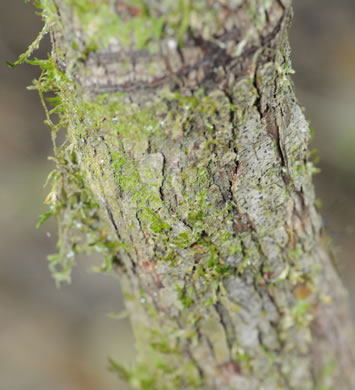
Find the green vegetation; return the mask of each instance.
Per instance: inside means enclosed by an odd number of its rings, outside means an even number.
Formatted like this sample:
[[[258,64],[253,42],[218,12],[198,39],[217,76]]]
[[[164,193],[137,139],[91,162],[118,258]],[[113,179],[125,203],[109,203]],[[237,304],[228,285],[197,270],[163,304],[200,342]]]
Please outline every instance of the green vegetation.
[[[112,360],[109,366],[134,388],[162,390],[200,388],[204,379],[198,358],[207,354],[213,356],[210,369],[258,377],[255,367],[267,367],[267,372],[280,378],[293,364],[283,367],[279,357],[289,355],[302,358],[310,343],[310,325],[315,305],[320,301],[314,266],[317,229],[312,213],[313,201],[309,178],[314,169],[307,159],[308,127],[292,94],[287,45],[275,51],[275,58],[265,64],[253,54],[244,75],[224,89],[217,82],[214,88],[168,90],[169,86],[137,95],[122,92],[100,93],[77,81],[90,70],[85,65],[90,53],[108,49],[116,36],[124,49],[157,53],[160,49],[157,41],[171,39],[181,50],[197,28],[204,40],[213,39],[223,21],[217,20],[214,7],[206,7],[206,1],[162,0],[159,11],[145,1],[118,2],[120,16],[112,10],[112,1],[86,0],[65,0],[62,4],[64,12],[70,6],[73,29],[63,38],[67,28],[57,16],[51,0],[41,0],[36,3],[42,10],[46,26],[36,40],[13,66],[25,62],[41,68],[42,72],[31,88],[38,90],[52,136],[55,168],[47,178],[52,188],[45,202],[50,210],[40,217],[39,226],[53,215],[58,223],[58,253],[49,257],[50,267],[57,282],[68,282],[76,254],[94,250],[104,254],[101,271],[109,272],[122,258],[123,280],[130,283],[126,296],[130,314],[139,320],[134,324],[139,350],[137,364],[132,368],[123,367]],[[28,59],[47,30],[64,39],[47,59]],[[259,7],[253,2],[247,14],[260,32],[264,26],[266,7]],[[273,118],[267,118],[265,101],[269,95],[274,99],[268,107]],[[58,146],[59,131],[65,131],[65,141]],[[288,112],[287,125],[280,108]],[[301,226],[303,212],[308,230]]]

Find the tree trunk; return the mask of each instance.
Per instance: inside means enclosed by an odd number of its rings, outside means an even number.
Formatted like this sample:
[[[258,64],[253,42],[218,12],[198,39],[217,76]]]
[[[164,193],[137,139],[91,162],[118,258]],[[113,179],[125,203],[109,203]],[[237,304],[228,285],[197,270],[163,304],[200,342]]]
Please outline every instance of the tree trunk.
[[[131,371],[112,364],[136,389],[316,390],[327,389],[350,390],[355,388],[353,338],[345,291],[331,263],[315,201],[311,177],[314,169],[308,158],[309,128],[295,96],[289,75],[292,71],[287,33],[291,18],[291,0],[148,0],[144,1],[96,0],[41,0],[43,15],[53,43],[52,57],[45,61],[33,61],[42,65],[43,73],[36,85],[40,92],[54,91],[57,97],[50,99],[60,119],[56,125],[47,114],[54,133],[63,125],[67,127],[67,141],[56,150],[57,170],[52,174],[53,190],[47,200],[59,222],[61,255],[50,259],[58,279],[67,277],[74,253],[82,249],[82,239],[107,253],[105,268],[119,273],[137,344],[137,366]]]

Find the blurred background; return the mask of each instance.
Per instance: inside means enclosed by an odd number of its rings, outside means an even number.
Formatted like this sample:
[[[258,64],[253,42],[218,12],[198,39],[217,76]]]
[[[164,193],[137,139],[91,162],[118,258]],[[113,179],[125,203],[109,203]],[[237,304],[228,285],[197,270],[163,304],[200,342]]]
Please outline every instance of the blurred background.
[[[39,215],[47,209],[41,203],[49,190],[42,187],[52,166],[46,157],[52,154],[48,127],[43,124],[44,114],[36,92],[24,89],[39,75],[37,69],[25,64],[14,70],[8,68],[5,61],[14,61],[34,39],[42,24],[33,7],[22,0],[1,1],[0,8],[0,246],[0,390],[125,390],[124,385],[113,375],[107,372],[107,360],[110,355],[120,361],[132,360],[132,337],[127,320],[113,320],[108,314],[122,311],[123,305],[118,280],[111,276],[92,273],[90,269],[98,259],[80,258],[74,271],[72,284],[57,290],[48,270],[46,255],[55,252],[56,234],[54,225],[48,222],[38,230],[34,229]],[[296,89],[299,99],[306,108],[306,114],[315,132],[315,140],[312,147],[319,149],[321,174],[314,177],[318,196],[322,202],[321,212],[336,251],[340,271],[350,293],[354,314],[355,305],[355,2],[348,0],[296,0],[295,5],[295,16],[291,34]],[[45,57],[50,42],[44,41],[35,56]]]

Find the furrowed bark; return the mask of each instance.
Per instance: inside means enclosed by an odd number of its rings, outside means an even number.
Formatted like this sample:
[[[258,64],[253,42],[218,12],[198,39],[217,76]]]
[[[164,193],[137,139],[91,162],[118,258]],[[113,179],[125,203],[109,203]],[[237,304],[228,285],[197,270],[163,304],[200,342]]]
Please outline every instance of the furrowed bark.
[[[115,270],[120,276],[137,344],[137,368],[133,373],[120,369],[134,388],[160,389],[311,390],[329,389],[354,390],[354,347],[346,294],[330,260],[320,219],[314,206],[315,198],[311,179],[313,168],[308,159],[309,128],[295,96],[289,75],[292,71],[287,33],[292,13],[290,0],[158,1],[106,1],[42,0],[43,14],[49,29],[53,45],[52,57],[61,77],[53,86],[61,100],[60,116],[66,119],[71,164],[79,171],[85,187],[99,203],[99,211],[117,246],[115,254]]]

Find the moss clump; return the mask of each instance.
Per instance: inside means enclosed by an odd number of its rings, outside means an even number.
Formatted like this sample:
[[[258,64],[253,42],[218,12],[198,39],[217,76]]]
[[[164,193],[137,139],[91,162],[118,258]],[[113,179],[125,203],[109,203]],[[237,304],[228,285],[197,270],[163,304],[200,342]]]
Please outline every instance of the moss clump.
[[[58,233],[58,253],[49,256],[49,265],[57,284],[64,282],[70,282],[72,268],[75,263],[75,256],[83,252],[88,253],[95,251],[103,253],[104,261],[101,270],[110,271],[118,248],[120,244],[110,235],[103,222],[103,217],[100,211],[98,203],[86,184],[84,174],[79,167],[77,152],[67,137],[61,146],[57,146],[57,134],[61,129],[69,127],[72,102],[69,91],[73,86],[71,82],[57,67],[54,59],[50,56],[44,60],[36,59],[32,60],[28,59],[32,52],[36,49],[47,30],[45,25],[42,31],[30,47],[12,66],[14,67],[24,62],[40,67],[42,71],[40,76],[29,89],[34,89],[38,91],[46,114],[45,122],[50,126],[54,150],[54,156],[50,158],[55,162],[56,167],[49,175],[47,181],[52,187],[44,203],[49,206],[49,211],[41,215],[37,227],[41,226],[47,219],[53,216],[57,219]],[[46,96],[49,91],[52,96]]]
[[[38,226],[40,226],[48,217],[52,216],[56,217],[58,229],[58,253],[48,257],[51,271],[57,283],[66,282],[70,282],[71,270],[74,264],[75,255],[83,252],[88,253],[93,251],[102,252],[104,255],[104,262],[101,270],[110,271],[112,266],[112,262],[118,247],[118,244],[103,226],[98,204],[90,191],[85,185],[85,181],[83,176],[77,168],[74,155],[64,157],[57,154],[57,168],[53,170],[49,177],[51,184],[51,191],[45,201],[50,210],[42,216]]]

